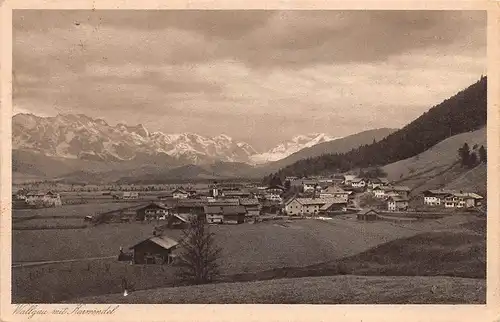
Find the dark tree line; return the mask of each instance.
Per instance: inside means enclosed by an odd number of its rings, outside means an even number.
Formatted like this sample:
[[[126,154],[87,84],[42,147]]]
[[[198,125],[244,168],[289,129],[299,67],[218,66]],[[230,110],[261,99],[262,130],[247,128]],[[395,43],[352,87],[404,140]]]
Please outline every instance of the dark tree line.
[[[487,163],[487,154],[486,150],[482,144],[478,150],[476,144],[471,151],[469,144],[465,143],[462,147],[458,149],[458,153],[460,161],[462,166],[472,168],[476,166],[480,163]]]
[[[418,118],[401,129],[381,140],[368,145],[361,146],[346,153],[340,154],[328,154],[317,157],[300,160],[264,178],[264,182],[269,182],[275,176],[282,178],[286,176],[304,176],[348,171],[354,168],[369,168],[387,164],[418,155],[443,140],[454,135],[475,130],[485,126],[487,117],[487,79],[484,75],[479,81],[452,97],[435,106]]]

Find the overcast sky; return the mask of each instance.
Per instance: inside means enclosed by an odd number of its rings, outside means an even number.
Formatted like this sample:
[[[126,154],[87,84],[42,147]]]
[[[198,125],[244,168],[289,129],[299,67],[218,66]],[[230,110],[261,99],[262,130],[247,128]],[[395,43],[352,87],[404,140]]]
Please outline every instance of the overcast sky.
[[[59,113],[80,113],[105,119],[109,123],[144,124],[149,130],[169,133],[190,132],[211,136],[223,133],[263,149],[299,134],[322,132],[335,136],[342,136],[368,129],[383,127],[401,127],[435,105],[476,81],[486,72],[486,12],[475,11],[170,11],[18,11],[14,12],[14,79],[14,113],[24,112],[40,115],[55,115]]]

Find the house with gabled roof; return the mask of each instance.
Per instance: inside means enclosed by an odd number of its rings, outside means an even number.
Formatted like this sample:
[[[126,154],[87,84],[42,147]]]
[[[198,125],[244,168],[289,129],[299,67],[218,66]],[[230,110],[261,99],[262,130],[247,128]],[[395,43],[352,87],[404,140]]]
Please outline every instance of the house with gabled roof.
[[[337,186],[329,186],[320,193],[320,198],[340,198],[348,202],[348,201],[350,197],[353,193],[352,191],[347,191]]]
[[[171,256],[173,250],[177,248],[179,244],[176,240],[170,238],[164,235],[159,236],[154,236],[146,239],[140,242],[135,245],[130,247],[131,250],[133,250],[133,264],[170,264],[173,260]]]
[[[285,204],[285,211],[287,215],[292,216],[308,216],[317,215],[319,212],[321,207],[328,203],[330,199],[324,198],[301,198],[295,197],[288,200]]]
[[[245,207],[240,205],[236,206],[229,205],[217,206],[207,205],[204,209],[207,223],[212,223],[235,224],[240,224],[245,222],[245,218],[247,214]]]
[[[380,219],[379,217],[379,213],[375,210],[370,208],[360,211],[357,215],[357,219],[361,221],[376,221]]]
[[[172,197],[175,199],[187,199],[189,197],[189,193],[185,190],[181,188],[177,188],[172,191]]]
[[[407,210],[409,205],[409,201],[407,198],[399,196],[391,196],[386,200],[387,202],[387,209],[390,211],[405,211]]]
[[[427,190],[423,192],[424,200],[424,205],[433,206],[442,206],[446,208],[467,208],[476,207],[481,205],[481,200],[484,198],[476,193],[468,192],[439,189],[435,189],[433,190]]]

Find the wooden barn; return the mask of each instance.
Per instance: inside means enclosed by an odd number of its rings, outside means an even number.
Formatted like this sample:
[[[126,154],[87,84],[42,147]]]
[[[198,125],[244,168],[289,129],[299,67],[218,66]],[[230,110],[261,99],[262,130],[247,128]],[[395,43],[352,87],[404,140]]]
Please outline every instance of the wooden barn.
[[[357,214],[357,219],[363,221],[374,221],[379,220],[379,216],[378,212],[372,209],[367,209],[362,211]]]
[[[185,214],[173,214],[169,217],[167,227],[173,229],[185,229],[189,227],[191,221],[195,215]]]
[[[206,206],[205,209],[206,219],[208,223],[238,224],[244,223],[247,212],[244,206]]]
[[[147,239],[129,248],[133,251],[133,264],[169,264],[173,262],[172,252],[179,245],[178,242],[168,237],[163,235],[164,236],[155,236]]]

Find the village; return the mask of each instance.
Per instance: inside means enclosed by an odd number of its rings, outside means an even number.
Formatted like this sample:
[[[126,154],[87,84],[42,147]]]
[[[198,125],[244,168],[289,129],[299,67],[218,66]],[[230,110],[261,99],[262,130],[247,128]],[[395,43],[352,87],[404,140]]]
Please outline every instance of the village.
[[[135,245],[130,245],[131,252],[121,249],[117,258],[121,261],[130,261],[137,264],[170,264],[175,262],[178,240],[169,235],[169,231],[188,228],[193,217],[202,218],[205,223],[211,225],[225,225],[256,224],[267,221],[278,220],[319,219],[324,220],[339,217],[365,222],[385,221],[410,223],[431,216],[470,213],[481,213],[483,197],[473,192],[441,190],[428,190],[413,196],[411,187],[394,185],[385,178],[365,178],[350,174],[326,177],[301,178],[293,177],[285,178],[284,183],[265,186],[249,183],[239,185],[221,182],[213,182],[204,189],[196,189],[180,185],[167,192],[161,192],[151,195],[143,191],[102,192],[101,194],[110,197],[118,203],[122,201],[133,202],[131,206],[96,213],[84,214],[83,221],[93,225],[139,222],[155,224],[151,234]],[[60,193],[51,191],[45,193],[28,191],[21,189],[13,197],[14,205],[18,207],[47,208],[63,206]]]

